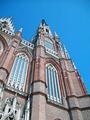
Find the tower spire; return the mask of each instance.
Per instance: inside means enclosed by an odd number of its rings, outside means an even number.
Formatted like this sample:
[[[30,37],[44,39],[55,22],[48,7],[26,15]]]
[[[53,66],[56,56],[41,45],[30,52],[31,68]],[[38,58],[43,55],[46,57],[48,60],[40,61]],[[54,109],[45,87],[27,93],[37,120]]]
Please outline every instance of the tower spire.
[[[55,37],[59,38],[55,30],[54,34],[54,38]]]
[[[63,49],[63,44],[61,44],[61,58],[65,58],[65,55]]]
[[[73,61],[73,66],[75,70],[77,69]]]
[[[22,32],[22,28],[20,28],[19,32],[23,33]]]
[[[55,30],[54,34],[54,38],[57,42],[57,43],[61,45],[60,39],[57,33],[56,32]]]
[[[69,59],[70,57],[69,58],[69,53],[68,53],[66,48],[64,44],[63,43],[64,55],[65,53],[65,58]]]
[[[20,28],[20,30],[15,34],[19,37],[22,37],[22,28]]]
[[[43,18],[42,21],[41,21],[39,26],[37,30],[37,35],[38,33],[41,34],[51,37],[52,37],[52,34],[50,29],[48,25]]]

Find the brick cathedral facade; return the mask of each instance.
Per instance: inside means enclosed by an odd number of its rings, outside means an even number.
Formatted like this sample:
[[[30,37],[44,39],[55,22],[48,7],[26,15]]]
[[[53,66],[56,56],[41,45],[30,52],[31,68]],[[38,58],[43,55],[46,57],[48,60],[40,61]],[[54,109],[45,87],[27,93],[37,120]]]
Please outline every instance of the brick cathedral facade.
[[[78,72],[64,45],[60,42],[60,39],[55,31],[53,36],[49,27],[46,23],[45,20],[42,20],[36,32],[35,36],[30,42],[22,38],[22,27],[15,35],[14,30],[14,28],[12,23],[11,18],[1,18],[0,21],[0,119],[3,120],[90,120],[90,97],[88,94],[81,77]]]

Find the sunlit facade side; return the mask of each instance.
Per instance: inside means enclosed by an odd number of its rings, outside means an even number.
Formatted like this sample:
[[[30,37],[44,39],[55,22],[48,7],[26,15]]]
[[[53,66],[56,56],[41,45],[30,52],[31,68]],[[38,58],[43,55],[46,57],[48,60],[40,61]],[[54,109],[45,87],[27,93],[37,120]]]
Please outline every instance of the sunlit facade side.
[[[0,18],[0,120],[90,120],[90,97],[88,94],[80,74],[79,74],[78,70],[70,57],[68,52],[64,44],[62,44],[59,37],[56,32],[53,35],[49,27],[46,23],[43,19],[37,29],[36,35],[29,41],[23,38],[22,35],[22,27],[18,32],[14,33],[14,27],[12,23],[11,17],[7,18]]]

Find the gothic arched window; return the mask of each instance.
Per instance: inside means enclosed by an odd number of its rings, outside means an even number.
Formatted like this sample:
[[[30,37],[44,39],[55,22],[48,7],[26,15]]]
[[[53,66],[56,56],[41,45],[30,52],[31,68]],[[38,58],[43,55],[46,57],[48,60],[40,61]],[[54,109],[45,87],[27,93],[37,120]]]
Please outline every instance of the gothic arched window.
[[[51,64],[50,63],[46,65],[46,82],[47,86],[48,98],[49,99],[58,103],[62,102],[61,101],[60,89],[59,84],[58,76],[56,68]]]
[[[0,55],[1,55],[4,49],[3,45],[0,39]]]
[[[53,44],[51,40],[49,39],[45,39],[44,42],[45,47],[46,47],[53,50]]]
[[[44,43],[46,47],[50,48],[48,49],[53,49],[53,47],[52,43],[48,42],[49,41],[45,41]]]
[[[28,58],[25,53],[18,53],[16,57],[11,71],[8,82],[8,85],[16,89],[18,89],[22,91],[24,91],[25,83],[27,74],[28,66],[28,62],[29,62]]]

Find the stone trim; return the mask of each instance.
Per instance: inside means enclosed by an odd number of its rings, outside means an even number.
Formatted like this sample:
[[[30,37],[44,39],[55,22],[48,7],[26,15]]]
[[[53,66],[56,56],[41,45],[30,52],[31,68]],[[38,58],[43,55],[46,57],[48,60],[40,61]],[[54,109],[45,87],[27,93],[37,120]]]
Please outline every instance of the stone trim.
[[[47,88],[46,83],[46,82],[42,80],[33,80],[31,84],[32,85],[37,82],[41,82],[41,83],[45,84],[45,85]]]
[[[73,110],[77,110],[77,109],[82,111],[85,110],[90,110],[90,107],[78,108],[80,107],[71,107],[73,108],[69,108],[69,111]]]
[[[90,97],[90,95],[85,95],[81,96],[71,95],[69,96],[67,96],[66,99],[68,99],[70,97],[82,98],[86,97]]]
[[[9,73],[8,70],[2,67],[0,67],[0,69],[4,70],[7,74],[7,76],[8,78]],[[7,79],[7,78],[6,78],[6,79]]]
[[[52,104],[52,102],[47,100],[47,104],[49,104],[55,107],[59,107],[57,108],[65,110],[68,112],[68,109],[63,106],[63,104],[57,104],[53,102]]]
[[[5,89],[5,91],[7,91],[14,94],[17,93],[21,96],[23,97],[27,97],[29,95],[27,93],[19,91],[16,89],[14,89],[10,87],[6,86]]]
[[[45,98],[47,98],[47,94],[44,93],[40,91],[36,91],[38,92],[32,92],[30,95],[31,98],[34,94],[35,95],[42,94],[40,95],[45,96]]]

